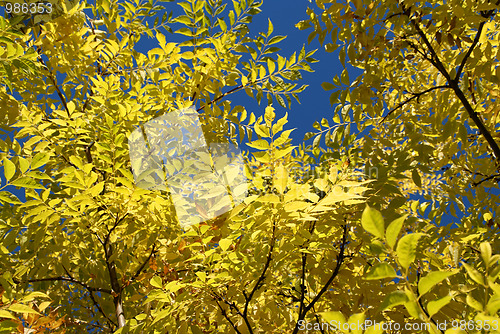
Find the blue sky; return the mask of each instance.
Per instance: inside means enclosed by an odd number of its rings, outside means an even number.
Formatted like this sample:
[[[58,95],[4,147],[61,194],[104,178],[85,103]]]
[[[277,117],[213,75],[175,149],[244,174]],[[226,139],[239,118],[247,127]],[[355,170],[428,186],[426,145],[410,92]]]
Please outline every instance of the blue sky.
[[[299,52],[305,43],[307,52],[318,48],[313,57],[320,61],[311,65],[314,72],[302,72],[303,78],[299,85],[306,84],[310,86],[299,95],[300,104],[292,98],[292,109],[284,109],[276,103],[272,104],[276,109],[277,118],[282,117],[287,111],[289,123],[285,127],[297,129],[291,135],[294,145],[300,144],[306,132],[314,131],[312,124],[324,118],[331,120],[334,111],[329,102],[330,93],[323,90],[321,84],[326,81],[331,82],[333,77],[341,74],[343,68],[338,57],[338,50],[333,53],[326,53],[317,40],[312,41],[310,45],[307,45],[307,38],[312,29],[300,31],[294,25],[307,17],[306,11],[307,7],[315,8],[315,4],[305,0],[293,0],[289,1],[265,0],[261,7],[262,12],[254,17],[250,26],[250,37],[255,37],[260,32],[267,32],[268,18],[272,21],[274,28],[273,35],[284,35],[288,37],[277,45],[282,50],[277,53],[288,58],[294,51]],[[260,107],[255,99],[251,98],[243,91],[227,96],[227,100],[231,100],[233,105],[243,105],[249,113],[253,112],[257,115],[262,115],[267,104],[267,99],[262,99]],[[145,53],[150,49],[158,47],[156,40],[145,37],[139,45],[138,51]],[[174,17],[181,7],[173,2],[171,3],[163,3],[167,11],[174,10]],[[226,14],[231,5],[223,12]],[[167,39],[171,36],[166,32]]]

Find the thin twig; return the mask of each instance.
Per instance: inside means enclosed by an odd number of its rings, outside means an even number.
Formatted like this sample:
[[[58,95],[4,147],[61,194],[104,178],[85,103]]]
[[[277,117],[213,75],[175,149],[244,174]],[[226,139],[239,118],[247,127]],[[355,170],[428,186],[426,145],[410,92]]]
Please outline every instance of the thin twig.
[[[153,244],[151,252],[147,258],[138,269],[137,269],[135,274],[124,284],[123,284],[121,289],[123,289],[135,280],[142,272],[147,263],[149,262],[156,250],[155,247],[157,245]]]
[[[56,281],[65,281],[77,284],[85,288],[90,291],[108,293],[106,294],[111,294],[111,290],[97,287],[92,287],[83,282],[82,282],[70,277],[56,276],[58,277],[39,278],[24,280],[18,280],[15,282],[20,283],[24,282],[33,283],[37,282]]]
[[[467,61],[472,53],[475,47],[478,43],[483,29],[486,22],[484,21],[479,24],[479,26],[475,38],[461,62],[458,69],[455,78],[452,80],[457,84],[459,80],[462,72],[465,66]]]
[[[439,72],[446,78],[448,85],[452,88],[466,110],[469,116],[478,128],[482,136],[485,138],[489,145],[495,156],[495,160],[500,161],[500,148],[489,131],[483,123],[459,86],[457,78],[452,79],[449,73],[439,58],[439,57],[429,41],[426,35],[422,30],[416,20],[410,17],[411,13],[409,9],[402,5],[403,10],[410,20],[416,31],[423,41],[431,55],[428,59]],[[491,10],[480,14],[485,18],[490,18],[493,14],[495,10]],[[496,2],[500,4],[500,0]],[[466,62],[468,58],[464,58]]]
[[[213,297],[217,304],[222,314],[231,325],[237,334],[241,334],[241,333],[238,329],[238,328],[229,317],[225,309],[220,305],[219,300],[222,300],[222,298],[217,295],[213,296]]]
[[[473,182],[473,186],[475,187],[489,180],[499,178],[500,176],[500,174],[493,174],[495,175],[491,175],[482,180],[478,182]],[[497,181],[499,180],[494,180]]]
[[[345,254],[344,254],[347,243],[348,231],[348,226],[347,221],[343,227],[343,234],[339,253],[336,260],[336,265],[331,275],[326,283],[312,301],[306,306],[304,308],[301,314],[299,314],[296,325],[294,329],[293,334],[297,334],[299,330],[299,321],[304,320],[307,313],[310,309],[314,307],[316,303],[321,297],[329,288],[331,284],[338,274],[345,258]]]
[[[432,87],[424,91],[417,93],[410,93],[414,96],[402,102],[397,106],[391,110],[389,112],[380,122],[379,120],[379,124],[383,123],[390,115],[410,102],[415,99],[417,99],[417,103],[420,96],[437,89],[451,88],[450,86],[446,85],[442,85],[438,86]]]
[[[272,238],[265,265],[261,274],[254,286],[252,290],[248,296],[244,293],[246,301],[245,304],[243,313],[243,317],[247,318],[248,307],[251,300],[253,296],[256,292],[261,286],[265,278],[266,273],[270,265],[274,248],[275,240],[276,223],[274,221],[273,223]]]

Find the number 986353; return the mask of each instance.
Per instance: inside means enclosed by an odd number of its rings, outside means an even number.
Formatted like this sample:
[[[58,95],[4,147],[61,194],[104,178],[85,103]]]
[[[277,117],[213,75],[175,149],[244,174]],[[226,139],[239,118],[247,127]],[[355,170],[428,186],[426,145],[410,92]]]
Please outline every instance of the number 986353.
[[[52,3],[48,2],[28,3],[10,2],[6,2],[3,7],[6,13],[9,14],[19,15],[22,14],[48,14],[52,13],[53,8],[52,7]]]

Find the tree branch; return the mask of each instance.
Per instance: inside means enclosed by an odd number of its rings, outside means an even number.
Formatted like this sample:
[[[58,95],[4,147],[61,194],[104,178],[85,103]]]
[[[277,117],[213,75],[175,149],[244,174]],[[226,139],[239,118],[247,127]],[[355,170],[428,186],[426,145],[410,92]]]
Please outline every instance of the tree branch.
[[[344,251],[345,253],[345,249],[347,242],[348,231],[347,228],[348,226],[346,222],[343,228],[343,234],[342,241],[340,247],[341,248],[339,254],[337,255],[336,266],[332,274],[327,282],[313,300],[306,306],[304,310],[304,314],[310,310],[321,297],[328,289],[330,285],[336,277],[344,260],[345,256]]]
[[[436,321],[430,316],[428,312],[424,307],[421,296],[419,290],[418,285],[420,280],[421,274],[421,272],[420,261],[418,262],[417,273],[417,285],[416,283],[417,295],[418,303],[420,307],[430,321],[438,328],[441,333],[444,333],[444,331],[438,327]]]
[[[466,110],[469,116],[478,128],[480,132],[486,140],[494,153],[496,161],[500,163],[500,148],[493,138],[490,133],[476,113],[458,84],[458,76],[453,79],[451,79],[450,75],[439,58],[424,32],[421,29],[417,21],[410,17],[411,14],[409,9],[402,5],[403,10],[408,17],[431,54],[431,58],[429,60],[440,72],[446,79],[450,87],[452,88]],[[492,9],[491,11],[485,12],[481,14],[483,17],[487,18],[491,17],[494,12]],[[500,1],[496,2],[500,4]]]
[[[42,64],[48,73],[47,77],[48,77],[54,86],[56,90],[56,92],[69,118],[71,118],[71,116],[68,108],[66,99],[60,89],[53,74],[52,73],[49,69],[42,57],[41,50],[38,48],[36,48],[38,55],[37,59],[40,64]]]
[[[473,185],[475,187],[483,183],[484,182],[488,181],[488,180],[500,178],[500,174],[493,174],[495,175],[491,175],[482,180],[478,182],[474,182]],[[494,180],[497,181],[499,180]]]
[[[142,272],[144,268],[150,260],[155,252],[156,252],[155,246],[157,245],[153,244],[151,252],[147,258],[138,269],[137,269],[135,274],[124,284],[123,284],[121,288],[122,290],[133,282]]]
[[[110,328],[117,327],[117,324],[108,317],[103,310],[100,305],[96,300],[94,296],[92,291],[88,291],[89,293],[89,295],[94,305],[105,318],[108,323],[108,325]]]
[[[305,299],[306,287],[305,285],[306,275],[307,253],[303,251],[302,256],[301,281],[300,288],[301,288],[300,295],[299,315],[300,313],[301,315],[303,311],[305,306]],[[309,229],[309,234],[312,235],[314,231],[316,223],[315,221],[310,224],[311,225]],[[310,242],[309,238],[303,246],[306,250],[308,248],[306,244]],[[323,197],[323,199],[326,195],[326,193]]]
[[[230,90],[209,102],[201,107],[197,109],[197,112],[214,103],[228,95],[237,91],[245,87],[244,85],[240,85]]]
[[[383,123],[391,114],[404,106],[410,102],[415,99],[417,99],[417,103],[420,96],[437,89],[452,88],[448,85],[439,85],[441,86],[436,86],[428,89],[424,91],[417,93],[410,93],[414,96],[402,102],[397,106],[391,110],[389,112],[380,122],[379,120],[379,124]]]
[[[111,294],[111,290],[97,287],[92,287],[83,282],[82,282],[70,277],[56,276],[58,277],[39,278],[23,280],[16,280],[15,279],[16,283],[21,283],[25,282],[30,283],[42,282],[53,281],[64,281],[74,283],[79,285],[83,287],[89,291],[96,292],[101,292],[109,294]]]
[[[118,328],[123,328],[126,323],[126,319],[125,319],[121,295],[122,289],[117,274],[116,267],[114,261],[109,261],[113,254],[113,248],[109,241],[111,233],[114,231],[119,224],[128,214],[127,212],[123,217],[119,218],[116,216],[114,225],[109,231],[104,241],[100,241],[103,246],[105,255],[105,259],[108,272],[112,289],[113,302],[115,307],[115,313],[117,318],[118,324]]]
[[[345,253],[344,255],[346,244],[347,244],[348,228],[347,221],[343,227],[343,232],[342,241],[340,247],[340,251],[337,257],[336,261],[336,265],[333,272],[326,283],[323,287],[315,297],[308,305],[304,307],[302,313],[299,313],[296,325],[294,329],[293,334],[297,334],[299,330],[299,326],[298,325],[299,321],[304,320],[307,313],[310,309],[314,307],[316,303],[327,290],[333,281],[337,276],[340,270],[340,268],[343,263],[345,257]]]
[[[272,255],[274,248],[275,242],[275,238],[276,224],[273,220],[273,224],[272,237],[270,247],[267,257],[265,265],[261,274],[252,290],[248,296],[247,295],[244,290],[243,292],[246,301],[245,304],[243,314],[243,318],[247,318],[248,307],[251,300],[256,292],[261,286],[265,278],[266,273],[270,265],[270,263],[272,259]],[[249,330],[251,330],[250,327]]]
[[[454,79],[455,83],[459,84],[458,83],[461,74],[465,66],[467,61],[472,53],[475,47],[478,43],[479,42],[482,31],[486,22],[487,21],[484,21],[479,24],[477,32],[473,42],[469,48],[465,56],[462,60],[457,71],[457,73]],[[481,12],[481,16],[485,18],[485,19],[489,19],[494,13],[493,9],[485,12]],[[500,0],[496,2],[497,7],[500,3]]]
[[[478,43],[484,26],[485,22],[481,22],[479,25],[475,38],[461,62],[458,69],[455,78],[452,80],[457,84],[459,80],[462,72],[465,66],[467,61],[469,58],[475,47]]]
[[[238,329],[238,328],[229,317],[225,309],[220,305],[219,300],[222,300],[222,298],[215,294],[213,297],[217,304],[222,314],[231,325],[237,334],[241,334],[241,333]]]
[[[215,297],[216,301],[219,300],[223,301],[224,303],[230,307],[230,309],[234,309],[238,315],[242,317],[248,329],[249,334],[253,334],[253,331],[247,317],[244,317],[243,314],[235,303],[229,301],[224,298],[216,293],[217,292],[212,292]],[[238,333],[240,332],[238,331],[237,331]]]

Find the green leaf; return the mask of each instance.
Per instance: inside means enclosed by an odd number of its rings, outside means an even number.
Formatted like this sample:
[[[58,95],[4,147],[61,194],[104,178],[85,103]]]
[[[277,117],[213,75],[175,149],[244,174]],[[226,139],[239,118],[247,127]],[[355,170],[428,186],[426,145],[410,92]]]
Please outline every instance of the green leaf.
[[[405,292],[401,291],[395,291],[386,296],[382,304],[381,305],[381,310],[384,310],[389,309],[395,306],[403,304],[407,302],[408,302],[408,298]]]
[[[412,233],[404,236],[399,240],[396,251],[398,257],[398,261],[403,268],[407,269],[414,260],[415,261],[417,244],[419,239],[424,233]]]
[[[4,174],[7,181],[9,181],[14,175],[16,171],[16,168],[14,163],[8,159],[6,158],[3,159]]]
[[[13,204],[22,204],[22,202],[13,194],[9,192],[5,191],[0,191],[0,200],[6,203]]]
[[[473,296],[469,293],[466,297],[466,303],[471,307],[480,312],[484,311],[483,310],[483,306],[481,302],[472,297]]]
[[[386,239],[387,243],[392,250],[396,244],[397,238],[401,230],[402,226],[408,215],[404,215],[392,221],[389,225],[386,230]]]
[[[334,84],[327,82],[323,82],[321,85],[324,90],[327,91],[335,89],[336,86]]]
[[[350,83],[349,77],[347,69],[344,69],[341,75],[341,82],[345,85],[349,85]]]
[[[373,280],[387,278],[393,278],[398,276],[393,268],[393,267],[386,263],[380,263],[371,268],[371,269],[367,274],[366,278],[364,279],[369,280]]]
[[[19,164],[21,172],[21,173],[25,173],[29,168],[30,164],[28,160],[24,158],[20,157],[19,158]]]
[[[442,281],[448,277],[453,275],[457,273],[457,271],[433,271],[435,272],[431,272],[424,277],[421,278],[418,284],[418,290],[420,295],[422,295],[426,293],[431,290],[434,286]]]
[[[275,36],[273,37],[269,40],[268,45],[270,45],[278,43],[286,38],[286,36]]]
[[[427,310],[429,314],[429,317],[431,317],[435,314],[443,307],[449,303],[452,299],[453,298],[449,295],[434,301],[430,301],[427,305]]]
[[[256,140],[250,143],[247,143],[247,146],[260,150],[268,150],[269,148],[269,144],[266,140],[260,139],[258,140]]]
[[[372,208],[367,205],[365,209],[362,214],[361,222],[364,229],[368,232],[379,238],[384,239],[384,222],[383,218],[381,214],[378,210]]]

